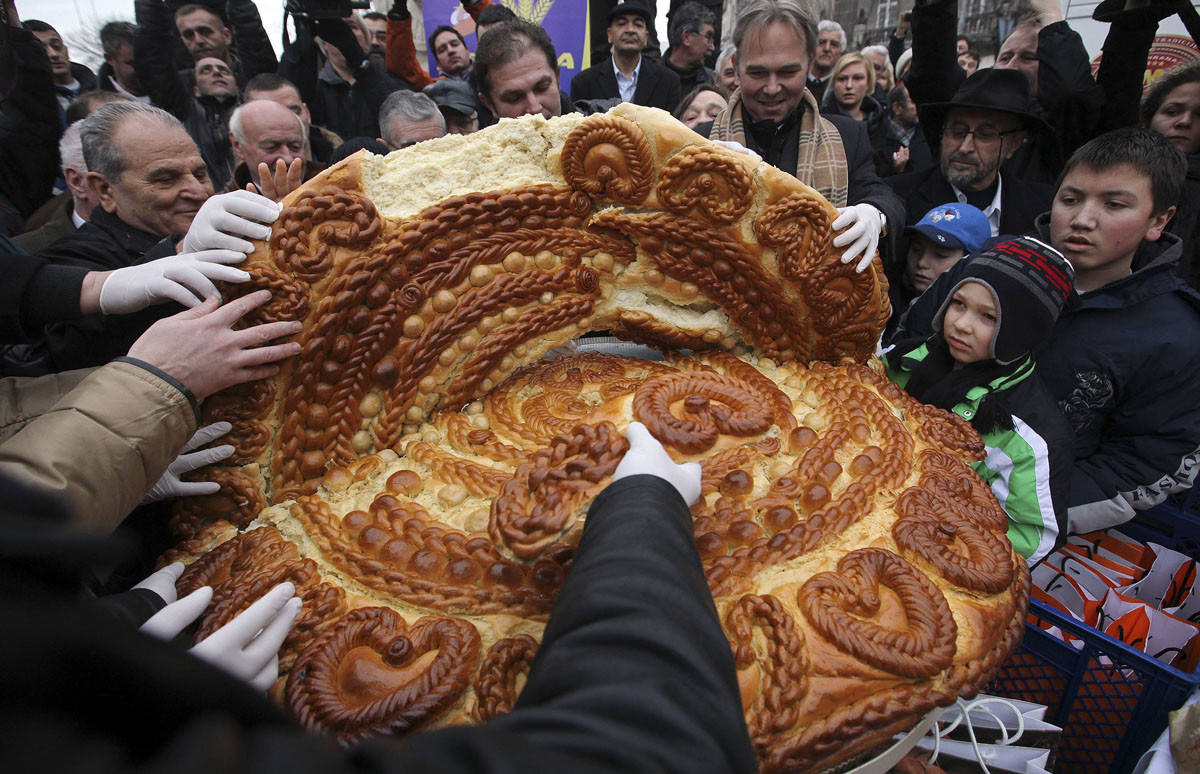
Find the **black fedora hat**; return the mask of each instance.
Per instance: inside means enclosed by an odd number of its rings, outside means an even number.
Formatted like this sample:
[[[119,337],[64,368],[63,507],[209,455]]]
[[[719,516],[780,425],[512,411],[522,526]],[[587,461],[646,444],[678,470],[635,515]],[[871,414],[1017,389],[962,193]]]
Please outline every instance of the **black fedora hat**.
[[[635,14],[641,17],[644,21],[647,27],[653,27],[653,19],[647,6],[637,0],[627,0],[618,4],[608,13],[607,20],[607,25],[611,26],[614,20],[619,16],[629,14]]]
[[[921,123],[938,133],[949,110],[956,107],[992,110],[1010,114],[1019,118],[1027,130],[1046,133],[1052,129],[1047,122],[1029,110],[1031,98],[1028,81],[1025,75],[1014,69],[998,69],[993,67],[978,70],[963,82],[949,102],[929,103],[919,107]]]

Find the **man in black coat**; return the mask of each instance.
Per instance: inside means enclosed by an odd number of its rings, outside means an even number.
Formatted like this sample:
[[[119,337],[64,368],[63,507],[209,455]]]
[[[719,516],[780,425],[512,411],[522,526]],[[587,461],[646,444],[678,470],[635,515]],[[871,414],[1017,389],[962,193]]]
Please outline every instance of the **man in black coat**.
[[[714,50],[715,29],[714,24],[716,18],[712,11],[699,3],[689,0],[675,9],[668,27],[669,49],[661,62],[679,76],[681,92],[686,95],[698,86],[715,84],[714,72],[705,65],[706,56]]]
[[[907,225],[915,224],[931,207],[950,202],[970,203],[988,215],[993,237],[1001,234],[1020,235],[1033,230],[1035,217],[1048,210],[1054,191],[1049,185],[1022,180],[1000,168],[1021,146],[1027,132],[1048,131],[1044,121],[1028,112],[1028,82],[1018,71],[989,68],[978,71],[966,80],[950,102],[921,106],[921,125],[941,127],[942,133],[937,165],[929,169],[889,178],[885,181],[908,205]]]
[[[834,224],[834,247],[845,248],[842,261],[856,260],[859,272],[867,268],[879,248],[886,264],[893,247],[889,237],[904,220],[904,202],[878,177],[866,124],[843,115],[821,116],[816,102],[806,85],[815,47],[809,44],[818,39],[816,19],[803,3],[755,0],[745,8],[733,34],[740,87],[731,97],[729,107],[710,124],[697,126],[695,131],[712,139],[737,142],[758,154],[764,161],[810,185],[841,210]]]
[[[572,101],[618,98],[626,102],[673,111],[681,99],[680,79],[673,71],[642,56],[642,51],[654,20],[646,6],[636,0],[629,0],[618,5],[609,13],[607,34],[613,50],[613,56],[580,72],[571,81],[571,97]]]

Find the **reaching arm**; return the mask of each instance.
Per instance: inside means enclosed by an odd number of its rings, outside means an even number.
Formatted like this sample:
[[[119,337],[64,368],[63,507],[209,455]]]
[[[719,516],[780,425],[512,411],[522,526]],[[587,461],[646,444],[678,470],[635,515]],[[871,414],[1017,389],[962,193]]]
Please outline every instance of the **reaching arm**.
[[[172,63],[171,41],[174,34],[172,11],[162,0],[135,0],[135,17],[137,25],[135,36],[135,71],[153,104],[171,113],[180,120],[185,120],[193,107],[193,99],[181,81]]]
[[[387,72],[408,82],[414,90],[420,90],[434,81],[421,65],[417,56],[411,25],[411,16],[404,0],[396,0],[387,15],[387,30],[386,53]]]
[[[232,46],[239,64],[239,78],[243,84],[258,74],[276,72],[278,64],[274,51],[263,25],[256,4],[251,0],[228,0],[226,7],[226,17],[232,33]]]

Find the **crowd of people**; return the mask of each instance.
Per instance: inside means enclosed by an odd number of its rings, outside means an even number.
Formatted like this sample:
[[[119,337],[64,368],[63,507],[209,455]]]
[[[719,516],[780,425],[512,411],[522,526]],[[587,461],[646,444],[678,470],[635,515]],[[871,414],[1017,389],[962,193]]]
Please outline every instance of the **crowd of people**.
[[[95,73],[76,61],[56,28],[3,0],[0,35],[0,248],[10,276],[0,313],[0,489],[0,610],[19,632],[0,639],[4,691],[0,759],[20,770],[123,767],[255,770],[285,761],[296,770],[475,770],[479,761],[538,769],[753,771],[754,757],[741,715],[735,670],[692,544],[687,506],[699,496],[699,471],[675,464],[639,425],[613,485],[593,505],[577,556],[516,711],[479,729],[451,729],[402,745],[369,741],[349,753],[304,735],[249,686],[270,683],[274,653],[299,609],[286,583],[188,655],[161,643],[198,616],[197,597],[176,601],[171,567],[121,594],[81,600],[80,590],[128,590],[154,552],[109,537],[142,502],[213,490],[180,475],[233,453],[216,442],[229,426],[197,427],[199,401],[225,387],[269,376],[298,351],[296,322],[238,328],[238,321],[271,297],[263,290],[221,305],[216,283],[248,280],[238,265],[279,215],[279,201],[315,174],[362,149],[381,154],[453,133],[469,134],[509,117],[602,112],[623,101],[664,109],[700,134],[797,177],[838,207],[833,244],[859,272],[878,265],[889,277],[893,313],[880,348],[890,377],[918,398],[960,415],[980,432],[989,452],[975,467],[1009,513],[1012,544],[1034,564],[1071,533],[1114,527],[1195,482],[1200,449],[1200,62],[1174,68],[1144,90],[1142,76],[1159,22],[1178,13],[1194,39],[1200,19],[1192,5],[1164,0],[1103,0],[1094,17],[1110,25],[1098,73],[1055,0],[1034,0],[1000,43],[993,66],[960,35],[957,0],[918,0],[885,43],[852,50],[840,24],[816,18],[805,0],[672,1],[666,30],[656,30],[656,9],[638,0],[591,2],[591,65],[563,84],[556,49],[545,29],[488,0],[464,0],[478,37],[474,52],[458,28],[438,25],[428,38],[434,73],[420,63],[407,4],[337,19],[298,14],[277,58],[253,0],[133,0],[132,21],[111,21],[98,31],[105,64]]]

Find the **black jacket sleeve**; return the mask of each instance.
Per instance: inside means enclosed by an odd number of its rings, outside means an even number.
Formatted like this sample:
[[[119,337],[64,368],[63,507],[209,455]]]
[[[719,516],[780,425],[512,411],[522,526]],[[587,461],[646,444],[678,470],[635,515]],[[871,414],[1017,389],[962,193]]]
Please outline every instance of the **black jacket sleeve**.
[[[160,0],[135,0],[135,17],[137,25],[135,36],[134,58],[135,72],[154,105],[168,111],[181,121],[186,119],[193,106],[193,97],[185,87],[173,65],[172,38],[176,33],[171,9]]]
[[[255,75],[276,72],[278,64],[269,37],[264,29],[258,9],[252,0],[228,0],[226,7],[226,21],[232,33],[231,47],[239,65],[239,81],[242,86]]]
[[[592,505],[577,555],[559,595],[527,683],[512,714],[493,721],[492,726],[525,738],[528,744],[569,752],[623,771],[754,772],[756,766],[744,722],[731,649],[721,629],[693,539],[690,513],[682,499],[668,483],[651,476],[635,476],[610,485]]]
[[[285,39],[283,55],[279,63],[278,74],[295,85],[299,91],[303,101],[313,109],[319,105],[317,98],[318,52],[310,23],[305,20],[293,18],[295,24],[296,38],[289,41]],[[313,123],[323,125],[326,117],[313,114]]]
[[[1038,86],[1037,101],[1052,129],[1051,133],[1042,135],[1038,142],[1040,160],[1046,172],[1045,179],[1050,182],[1054,181],[1072,153],[1098,133],[1105,93],[1097,86],[1092,74],[1090,60],[1080,35],[1071,28],[1065,20],[1044,26],[1038,33]]]
[[[6,269],[5,283],[0,283],[0,344],[24,343],[36,339],[44,325],[53,322],[76,319],[80,316],[79,302],[83,278],[89,272],[86,268],[70,266],[56,266],[48,264],[40,258],[19,253],[4,255],[1,259]]]
[[[957,3],[944,1],[918,5],[912,11],[912,56],[911,65],[905,80],[911,97],[918,107],[925,104],[949,101],[966,76],[965,72],[957,63],[955,42],[958,22]],[[941,127],[926,127],[926,137],[936,159]]]
[[[1165,16],[1162,6],[1151,6],[1129,11],[1124,10],[1124,0],[1105,0],[1093,11],[1093,19],[1111,23],[1103,45],[1103,54],[1096,78],[1097,85],[1104,91],[1105,106],[1098,133],[1126,126],[1136,126],[1139,121],[1139,110],[1149,52],[1154,40],[1160,20]]]
[[[63,129],[48,58],[42,45],[32,32],[22,27],[0,28],[0,97],[0,195],[13,204],[23,217],[28,217],[50,197],[58,166],[58,143]]]

